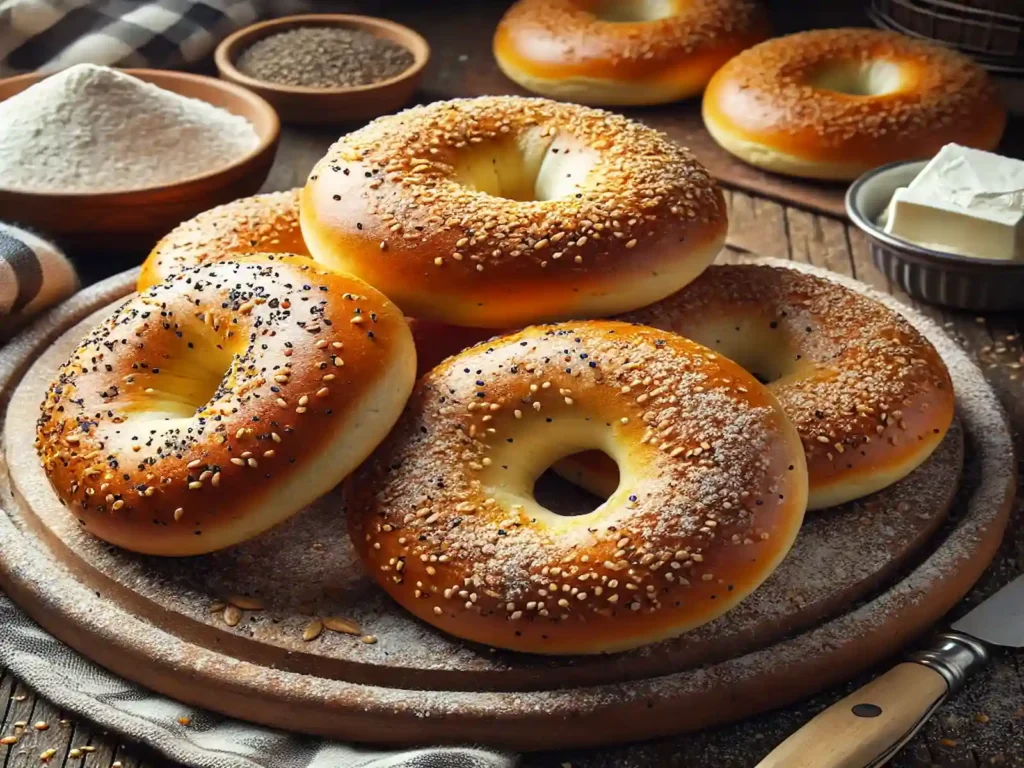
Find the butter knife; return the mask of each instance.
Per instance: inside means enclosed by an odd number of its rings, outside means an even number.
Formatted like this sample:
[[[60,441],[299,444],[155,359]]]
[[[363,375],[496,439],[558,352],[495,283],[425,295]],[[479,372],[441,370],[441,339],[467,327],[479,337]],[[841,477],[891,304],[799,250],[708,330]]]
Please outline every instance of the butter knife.
[[[1024,576],[1019,576],[951,626],[951,630],[937,635],[929,646],[910,655],[907,660],[822,712],[783,742],[758,764],[755,768],[875,768],[888,762],[913,736],[948,697],[962,688],[968,676],[987,663],[991,646],[1015,648],[1024,647]]]

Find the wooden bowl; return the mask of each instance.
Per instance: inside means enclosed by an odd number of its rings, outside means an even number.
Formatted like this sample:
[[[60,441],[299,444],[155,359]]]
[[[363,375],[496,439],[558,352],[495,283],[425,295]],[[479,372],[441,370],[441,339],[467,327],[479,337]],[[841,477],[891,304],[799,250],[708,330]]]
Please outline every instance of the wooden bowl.
[[[430,55],[430,49],[426,40],[412,29],[387,20],[367,16],[340,14],[309,14],[284,17],[244,27],[225,39],[216,49],[215,61],[222,78],[247,88],[260,95],[277,109],[283,121],[298,124],[339,124],[365,121],[398,110],[410,100],[421,79]],[[241,53],[261,38],[303,26],[335,26],[361,30],[404,46],[413,54],[414,60],[410,67],[395,77],[367,85],[335,88],[318,88],[277,84],[253,78],[242,72],[234,65]]]
[[[0,179],[0,218],[28,226],[56,239],[68,248],[88,251],[119,252],[134,251],[143,254],[161,237],[182,221],[219,204],[252,194],[259,190],[269,173],[275,155],[280,133],[280,123],[274,109],[263,99],[243,88],[209,77],[185,73],[142,69],[125,69],[128,74],[183,96],[199,99],[246,118],[252,123],[260,141],[249,154],[219,168],[169,184],[142,188],[95,193],[50,193],[26,192],[3,188]],[[0,80],[0,102],[13,96],[47,76],[43,74],[28,74]]]

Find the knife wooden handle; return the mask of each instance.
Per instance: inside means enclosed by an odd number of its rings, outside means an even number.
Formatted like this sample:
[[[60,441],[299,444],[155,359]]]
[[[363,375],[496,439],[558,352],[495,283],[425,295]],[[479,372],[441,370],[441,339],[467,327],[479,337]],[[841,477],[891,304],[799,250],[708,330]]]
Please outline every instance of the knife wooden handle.
[[[756,768],[872,768],[883,765],[909,740],[946,698],[949,688],[945,677],[935,670],[919,663],[908,662],[899,665],[819,714],[770,753]]]

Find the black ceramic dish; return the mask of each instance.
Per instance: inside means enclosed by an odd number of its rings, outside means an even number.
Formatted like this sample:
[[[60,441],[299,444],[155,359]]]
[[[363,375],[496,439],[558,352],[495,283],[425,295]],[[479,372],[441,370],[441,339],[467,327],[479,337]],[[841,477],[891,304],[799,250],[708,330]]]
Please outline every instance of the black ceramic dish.
[[[878,268],[912,297],[928,302],[978,312],[991,312],[1024,310],[1024,262],[1011,262],[973,258],[929,249],[887,234],[878,222],[896,189],[908,185],[928,161],[911,161],[885,165],[864,174],[853,183],[846,194],[846,210],[851,221],[868,235],[874,262]]]

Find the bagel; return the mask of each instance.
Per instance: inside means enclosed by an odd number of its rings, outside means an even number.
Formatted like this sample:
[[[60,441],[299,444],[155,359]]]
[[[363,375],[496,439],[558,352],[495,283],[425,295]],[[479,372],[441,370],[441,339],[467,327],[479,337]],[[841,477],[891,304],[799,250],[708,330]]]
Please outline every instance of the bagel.
[[[243,261],[204,264],[130,298],[92,330],[60,370],[42,402],[36,445],[45,471],[59,498],[87,530],[114,545],[145,554],[179,556],[205,553],[241,542],[283,521],[334,486],[372,451],[398,418],[414,383],[415,355],[409,327],[395,306],[369,285],[296,256],[255,255]]]
[[[412,317],[463,326],[509,328],[546,320],[613,315],[657,301],[694,279],[723,247],[727,221],[723,196],[709,175],[690,153],[649,128],[607,112],[539,99],[487,97],[436,103],[382,118],[338,141],[313,170],[301,196],[300,216],[304,238],[315,260],[356,275],[383,291]]]
[[[594,105],[646,105],[670,102],[700,94],[715,71],[732,56],[769,36],[769,25],[758,3],[749,0],[521,0],[511,7],[497,27],[493,43],[495,59],[505,75],[524,88],[545,96]]]
[[[422,620],[461,638],[518,651],[557,654],[617,651],[679,634],[725,613],[763,582],[787,553],[802,523],[808,482],[800,439],[770,392],[736,364],[689,340],[649,328],[606,320],[527,328],[464,351],[421,378],[401,421],[346,487],[347,520],[354,545],[367,568],[391,597]],[[533,497],[533,482],[555,459],[584,448],[603,448],[623,470],[620,486],[604,504],[589,514],[567,517],[546,510]]]
[[[143,264],[136,288],[141,291],[166,280],[174,274],[208,262],[224,260],[236,260],[243,255],[257,253],[274,253],[308,255],[299,224],[299,188],[288,191],[263,194],[240,199],[208,210],[181,224],[158,242]]]
[[[954,416],[954,392],[949,373],[934,347],[907,321],[880,303],[831,281],[789,269],[757,265],[711,266],[696,282],[666,300],[620,318],[681,334],[727,356],[766,382],[799,432],[806,455],[809,479],[809,510],[830,507],[873,493],[903,478],[927,459],[944,438]],[[608,458],[593,452],[568,458],[555,467],[558,473],[598,495],[608,496],[615,488],[615,470]]]
[[[737,55],[714,74],[703,98],[703,120],[709,132],[722,147],[748,163],[778,173],[812,178],[848,180],[885,163],[931,157],[949,142],[987,150],[996,148],[1006,124],[1006,113],[993,83],[983,68],[965,56],[943,46],[891,32],[858,28],[808,31],[769,40]]]

